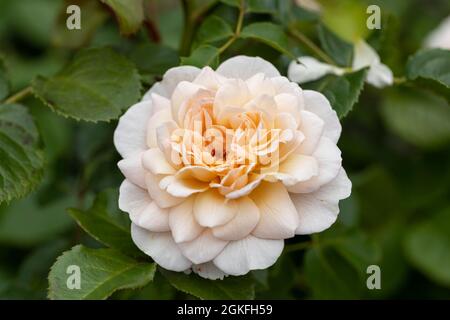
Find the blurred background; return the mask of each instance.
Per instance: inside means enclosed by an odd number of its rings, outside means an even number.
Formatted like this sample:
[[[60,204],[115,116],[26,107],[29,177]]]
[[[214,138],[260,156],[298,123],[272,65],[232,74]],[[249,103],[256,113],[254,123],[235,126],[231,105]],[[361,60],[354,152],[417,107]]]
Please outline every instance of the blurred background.
[[[399,85],[381,90],[367,85],[352,112],[342,121],[343,132],[339,145],[343,153],[344,165],[353,183],[353,195],[340,204],[341,211],[338,221],[331,229],[312,238],[317,245],[284,253],[277,263],[268,270],[253,273],[257,291],[256,297],[273,299],[344,298],[419,298],[450,299],[450,106],[446,100],[414,87]],[[0,299],[46,299],[49,269],[59,255],[79,242],[91,247],[101,246],[81,230],[65,211],[68,207],[88,208],[97,193],[106,190],[116,193],[122,178],[116,164],[119,158],[112,144],[112,135],[117,122],[95,124],[71,120],[57,115],[35,98],[29,97],[24,103],[35,118],[45,151],[45,176],[38,189],[25,197],[0,206]],[[143,28],[133,36],[121,36],[114,15],[100,1],[76,0],[0,0],[0,54],[5,61],[14,92],[26,87],[36,75],[52,75],[59,71],[81,47],[108,45],[129,57],[137,65],[146,89],[170,67],[179,65],[179,57],[190,52],[179,52],[183,26],[183,12],[179,0],[145,1],[145,23]],[[407,58],[421,48],[427,35],[450,13],[450,2],[446,0],[370,1],[322,1],[322,15],[297,7],[295,25],[315,43],[319,43],[316,28],[319,19],[340,36],[348,41],[362,36],[379,52],[382,61],[390,67],[398,78],[403,77]],[[291,59],[263,44],[248,40],[239,40],[225,52],[221,59],[238,54],[259,55],[273,62],[284,75]],[[158,272],[153,283],[138,291],[118,291],[112,299],[167,299],[192,297],[175,290]],[[73,33],[65,28],[67,4],[78,4],[82,9],[82,31]],[[382,30],[371,32],[365,27],[366,9],[369,4],[378,4],[382,11]],[[371,263],[381,267],[381,290],[368,290],[366,286],[366,269]],[[218,3],[210,10],[230,22],[236,20],[236,8]],[[262,12],[245,17],[250,21],[278,20],[272,13]],[[297,43],[289,42],[290,50],[299,55],[309,52]],[[289,240],[290,244],[310,240],[305,236]]]

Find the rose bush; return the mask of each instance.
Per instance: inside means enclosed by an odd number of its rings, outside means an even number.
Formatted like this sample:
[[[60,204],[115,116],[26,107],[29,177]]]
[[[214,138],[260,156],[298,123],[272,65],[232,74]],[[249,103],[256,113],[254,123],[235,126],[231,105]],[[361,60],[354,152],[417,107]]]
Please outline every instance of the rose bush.
[[[323,231],[333,224],[339,212],[338,202],[350,195],[351,183],[342,167],[341,153],[336,144],[342,131],[337,115],[326,98],[319,92],[304,90],[281,75],[272,64],[258,57],[237,56],[224,62],[214,71],[208,67],[201,69],[189,66],[176,67],[167,71],[162,79],[147,92],[141,102],[134,105],[121,117],[114,135],[115,147],[124,159],[117,163],[125,178],[120,188],[119,207],[130,215],[132,221],[131,234],[136,245],[162,267],[174,271],[192,270],[204,278],[221,279],[226,275],[243,275],[254,269],[264,269],[274,264],[282,252],[285,239],[301,234],[309,234]]]

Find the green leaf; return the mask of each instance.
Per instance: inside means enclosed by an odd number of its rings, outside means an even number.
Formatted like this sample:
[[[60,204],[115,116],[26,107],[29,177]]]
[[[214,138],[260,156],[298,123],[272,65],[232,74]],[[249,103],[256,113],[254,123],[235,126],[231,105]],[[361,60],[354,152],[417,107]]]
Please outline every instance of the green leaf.
[[[197,33],[197,41],[201,44],[205,43],[209,43],[222,40],[227,38],[233,36],[234,33],[230,25],[224,20],[218,16],[212,15],[206,18],[200,27]]]
[[[13,202],[8,206],[0,210],[0,243],[6,244],[11,246],[24,247],[35,246],[69,230],[74,225],[72,221],[65,211],[68,206],[74,206],[75,199],[68,197],[59,199],[44,205],[40,204],[36,195],[33,194],[21,200]]]
[[[0,56],[0,102],[4,99],[9,95],[10,91],[10,84],[8,76],[8,72],[6,67],[5,62],[2,56]]]
[[[289,56],[290,57],[294,57],[293,54],[286,49],[288,46],[288,39],[282,27],[278,25],[268,22],[258,22],[245,26],[241,32],[240,37],[246,39],[254,39],[262,42],[272,47],[280,52]]]
[[[243,1],[245,7],[245,11],[248,13],[266,13],[271,14],[276,13],[275,1],[271,0],[242,0],[242,3]],[[241,5],[241,0],[222,0],[220,1],[230,6],[237,7],[238,9]]]
[[[111,205],[112,199],[108,199],[109,196],[107,192],[103,192],[98,195],[94,202],[93,206],[89,209],[85,211],[77,209],[68,209],[69,213],[85,231],[97,240],[107,246],[118,250],[125,254],[135,256],[141,255],[141,253],[134,244],[131,239],[130,228],[130,223],[126,214],[123,213],[118,210],[109,210],[108,205],[108,201]],[[114,203],[117,203],[117,199],[115,199]]]
[[[353,46],[349,43],[343,40],[336,35],[330,30],[322,24],[318,24],[318,33],[321,45],[323,49],[338,65],[346,67],[351,66],[353,58]]]
[[[431,279],[440,284],[450,287],[450,236],[449,232],[450,228],[450,208],[447,208],[433,217],[426,220],[413,227],[408,233],[405,240],[405,248],[408,259],[420,270]]]
[[[450,51],[441,49],[425,49],[417,53],[409,59],[406,68],[406,75],[409,80],[418,81],[419,86],[428,88],[445,97],[450,102]]]
[[[305,256],[305,276],[312,291],[313,298],[318,299],[353,299],[363,297],[366,289],[367,267],[378,262],[380,258],[379,248],[366,236],[359,232],[336,232],[336,226],[324,233],[314,239],[314,245],[312,249],[308,250]]]
[[[38,132],[33,120],[28,111],[24,106],[16,104],[0,105],[0,203],[24,196],[31,191],[38,185],[42,178],[44,161],[43,156],[43,152],[40,146]]]
[[[105,299],[114,292],[121,289],[128,289],[141,287],[152,281],[156,268],[154,263],[139,262],[112,249],[92,249],[79,245],[74,247],[60,256],[52,267],[49,274],[49,291],[48,295],[50,299],[58,300],[101,299]],[[67,272],[69,266],[78,266],[80,271],[80,289],[69,289],[67,283],[71,274]]]
[[[384,121],[389,128],[407,142],[422,148],[436,148],[450,143],[450,107],[447,101],[435,95],[415,89],[402,92],[397,92],[387,95],[381,109]]]
[[[116,16],[119,23],[121,33],[125,35],[129,35],[134,33],[138,31],[144,19],[144,9],[142,0],[100,0],[104,3],[110,7],[114,12]]]
[[[360,94],[364,86],[364,83],[368,69],[367,68],[354,72],[343,75],[344,76],[328,75],[321,79],[304,85],[305,88],[318,91],[324,94],[329,100],[331,105],[338,115],[341,118],[345,117],[352,109],[355,103],[357,103]]]
[[[179,58],[178,54],[174,49],[161,45],[153,43],[146,43],[140,45],[133,49],[130,55],[130,58],[135,64],[141,72],[148,73],[156,75],[163,75],[168,69],[179,65]]]
[[[238,277],[231,276],[227,277],[222,280],[209,280],[202,278],[195,274],[188,275],[180,272],[174,272],[159,268],[160,271],[164,276],[175,288],[179,290],[197,297],[201,299],[215,300],[224,299],[231,299],[235,300],[244,299],[254,299],[254,281],[250,275]]]
[[[70,63],[58,74],[50,78],[46,78],[39,76],[33,81],[33,92],[55,111],[65,116],[90,121],[106,121],[117,118],[123,110],[135,103],[140,96],[140,90],[141,86],[138,72],[132,63],[109,48],[94,48],[80,51]]]
[[[215,69],[219,63],[219,56],[220,52],[219,52],[218,48],[208,45],[202,45],[194,50],[189,57],[181,57],[181,61],[183,65],[190,65],[199,67],[203,67],[208,65]]]

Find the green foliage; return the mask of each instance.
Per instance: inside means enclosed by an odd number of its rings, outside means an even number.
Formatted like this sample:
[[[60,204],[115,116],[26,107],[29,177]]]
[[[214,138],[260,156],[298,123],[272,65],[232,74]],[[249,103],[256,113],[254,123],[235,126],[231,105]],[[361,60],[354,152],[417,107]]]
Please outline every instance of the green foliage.
[[[382,107],[382,112],[385,122],[390,129],[407,141],[417,146],[425,148],[436,148],[447,144],[450,140],[450,109],[448,104],[444,99],[416,89],[412,90],[398,92],[387,95]]]
[[[215,15],[211,15],[203,22],[197,34],[197,41],[200,43],[210,43],[222,40],[227,38],[233,36],[234,33],[230,25],[223,19]]]
[[[324,94],[328,99],[340,118],[344,117],[351,111],[353,107],[358,101],[364,86],[364,82],[368,71],[368,69],[361,69],[361,70],[346,74],[342,76],[328,75],[321,79],[310,83],[305,86],[305,88],[316,90]]]
[[[116,16],[120,26],[120,30],[123,35],[129,35],[137,32],[143,22],[144,18],[144,13],[143,0],[100,0],[104,3],[110,7],[114,12]]]
[[[449,233],[450,227],[450,208],[446,208],[434,216],[428,218],[414,226],[408,233],[405,242],[405,248],[408,257],[414,265],[431,279],[450,288],[450,252],[448,249],[450,245],[450,237]]]
[[[153,43],[146,43],[140,45],[133,49],[130,55],[130,58],[135,64],[141,73],[147,73],[157,75],[163,75],[168,69],[179,65],[179,57],[177,52],[171,48],[166,46],[160,45]]]
[[[0,203],[21,197],[28,193],[35,188],[42,178],[44,161],[43,154],[39,140],[38,132],[33,120],[25,106],[15,104],[2,104],[0,107],[0,156],[1,160],[0,167]]]
[[[75,209],[68,209],[69,213],[85,231],[97,240],[107,246],[118,250],[125,254],[133,256],[137,256],[141,255],[140,251],[135,246],[131,239],[130,228],[130,223],[127,215],[117,210],[109,210],[108,204],[117,203],[117,198],[107,200],[112,197],[106,192],[103,192],[97,196],[91,208],[86,211]]]
[[[418,52],[409,59],[406,68],[406,74],[408,79],[417,81],[420,86],[426,87],[444,96],[450,103],[450,51],[441,49],[426,49]]]
[[[60,300],[101,299],[105,299],[117,290],[142,287],[152,280],[156,269],[155,264],[140,262],[126,256],[112,249],[92,249],[79,245],[74,247],[60,256],[50,270],[49,279],[49,299]],[[81,281],[81,285],[79,290],[70,290],[67,285],[69,276],[67,272],[69,266],[78,266],[80,271]]]
[[[228,277],[222,280],[208,280],[193,274],[188,275],[180,272],[173,272],[159,268],[159,270],[170,283],[177,289],[201,299],[217,300],[222,299],[254,299],[254,283],[250,276],[234,277]]]
[[[9,94],[10,88],[10,84],[9,79],[7,74],[7,70],[4,59],[0,56],[0,101],[4,99]]]
[[[219,56],[220,52],[218,48],[210,45],[202,45],[194,50],[189,57],[182,57],[180,62],[184,65],[190,65],[200,67],[206,66],[208,65],[214,68],[218,66],[219,62]]]
[[[272,47],[280,52],[285,54],[292,58],[294,56],[287,50],[288,46],[288,40],[287,36],[282,28],[278,25],[272,23],[266,22],[258,22],[245,26],[240,34],[241,38],[248,39],[254,39],[262,42]]]
[[[51,78],[37,77],[33,82],[33,92],[54,110],[62,115],[78,119],[93,121],[106,121],[117,118],[123,110],[137,101],[140,95],[140,82],[138,74],[134,66],[127,59],[108,48],[83,49],[76,56],[61,72]]]
[[[353,57],[353,45],[343,40],[336,35],[323,25],[319,23],[318,28],[318,34],[322,48],[338,65],[345,67],[349,67],[352,65]]]

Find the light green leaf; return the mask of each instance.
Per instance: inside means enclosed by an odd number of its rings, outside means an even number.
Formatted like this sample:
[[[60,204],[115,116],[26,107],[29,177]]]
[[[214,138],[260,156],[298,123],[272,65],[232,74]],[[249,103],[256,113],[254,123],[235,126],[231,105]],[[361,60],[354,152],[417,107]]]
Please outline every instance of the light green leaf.
[[[210,66],[213,68],[217,68],[219,61],[219,56],[220,52],[219,52],[218,48],[208,45],[202,45],[194,50],[189,57],[181,57],[181,61],[183,65],[190,65],[199,67]]]
[[[429,218],[413,227],[408,233],[405,240],[405,248],[408,259],[420,270],[431,279],[440,284],[450,287],[450,236],[449,232],[450,228],[450,208],[447,208],[431,218]]]
[[[71,62],[58,74],[50,78],[38,77],[33,81],[33,92],[55,111],[65,116],[90,121],[106,121],[117,118],[123,110],[135,103],[140,96],[141,85],[138,73],[134,65],[125,58],[108,48],[94,48],[80,51]]]
[[[197,41],[201,44],[205,43],[209,43],[222,40],[234,35],[232,27],[224,20],[218,16],[214,15],[207,17],[200,27],[197,33]]]
[[[414,145],[424,148],[436,148],[450,143],[450,107],[447,102],[443,99],[430,93],[417,90],[408,90],[387,95],[381,109],[384,121],[388,127],[406,141]]]
[[[129,35],[134,33],[138,31],[144,19],[144,9],[142,0],[100,0],[104,3],[110,7],[114,12],[116,16],[119,23],[121,33],[125,35]]]
[[[343,75],[344,76],[328,75],[321,79],[304,85],[305,88],[318,91],[324,94],[329,100],[331,105],[338,115],[341,118],[345,117],[352,109],[355,103],[357,103],[360,94],[364,86],[364,83],[368,69],[361,69],[361,70]]]
[[[160,268],[159,270],[174,287],[179,290],[197,297],[201,299],[215,300],[224,299],[254,299],[254,281],[250,275],[238,277],[231,276],[227,277],[222,280],[209,280],[202,278],[197,275],[193,274],[188,275],[180,272],[173,272]]]
[[[421,51],[420,51],[411,57],[408,61],[406,69],[407,78],[418,82],[419,86],[428,88],[445,97],[450,102],[450,50],[436,49],[426,49]]]
[[[353,58],[353,46],[349,43],[340,38],[336,35],[330,30],[322,24],[318,24],[318,33],[321,45],[323,49],[338,65],[346,67],[351,66]]]
[[[74,247],[60,256],[52,267],[49,274],[49,291],[48,295],[50,299],[59,300],[102,299],[106,298],[116,291],[122,289],[128,289],[141,287],[152,281],[156,268],[154,263],[139,262],[112,249],[92,249],[79,245]],[[67,285],[68,278],[71,274],[67,272],[69,266],[78,266],[80,271],[80,289],[69,289]]]
[[[35,188],[41,180],[43,172],[44,159],[43,158],[43,152],[40,146],[38,132],[33,120],[28,111],[24,106],[16,104],[0,105],[0,203],[24,196]]]
[[[73,217],[82,228],[94,238],[105,245],[118,250],[125,254],[135,256],[139,256],[140,252],[131,240],[130,227],[130,223],[126,214],[118,211],[118,209],[112,210],[108,208],[108,202],[112,202],[117,203],[117,199],[108,199],[108,192],[103,192],[98,195],[94,202],[93,206],[88,210],[84,211],[77,209],[68,209],[69,214]]]
[[[142,44],[133,49],[130,55],[130,59],[134,62],[140,71],[144,73],[149,73],[155,75],[163,75],[168,69],[179,65],[179,57],[177,52],[172,48],[157,44],[148,42],[148,43]]]
[[[246,39],[254,39],[262,42],[272,47],[280,52],[289,56],[290,57],[295,57],[286,49],[288,46],[288,39],[282,27],[278,25],[268,22],[258,22],[245,26],[241,32],[240,37]]]
[[[366,270],[369,265],[376,264],[380,258],[380,252],[375,243],[362,233],[347,231],[343,233],[335,231],[335,227],[314,239],[314,245],[312,249],[308,250],[305,256],[305,276],[312,291],[313,298],[318,299],[353,299],[363,297],[366,289]]]
[[[9,81],[7,69],[3,58],[0,54],[0,101],[1,101],[7,97],[10,92],[10,81]]]

